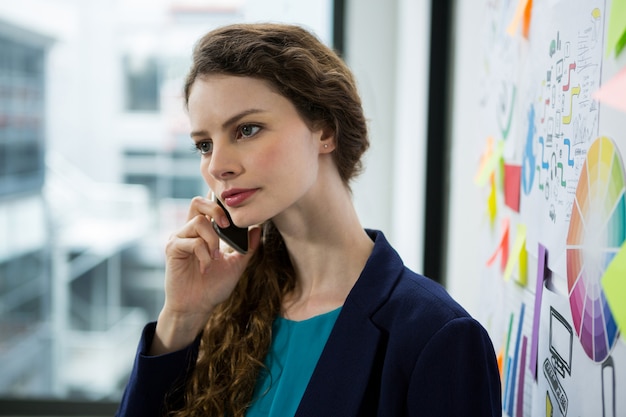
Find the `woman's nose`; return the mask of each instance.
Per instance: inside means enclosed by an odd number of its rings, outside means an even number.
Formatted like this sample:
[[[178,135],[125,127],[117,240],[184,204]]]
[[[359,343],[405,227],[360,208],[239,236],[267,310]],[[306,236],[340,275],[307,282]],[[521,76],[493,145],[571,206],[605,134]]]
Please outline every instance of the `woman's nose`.
[[[208,169],[211,176],[217,179],[226,179],[238,175],[241,170],[236,149],[231,144],[222,144],[218,145],[214,144]]]

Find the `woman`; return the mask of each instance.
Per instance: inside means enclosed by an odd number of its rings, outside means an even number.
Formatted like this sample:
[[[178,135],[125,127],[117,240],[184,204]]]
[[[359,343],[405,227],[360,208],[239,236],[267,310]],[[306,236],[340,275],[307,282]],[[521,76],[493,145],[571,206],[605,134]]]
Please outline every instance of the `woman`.
[[[227,215],[213,200],[197,197],[191,203],[187,224],[169,240],[166,250],[165,302],[157,321],[145,327],[131,377],[118,412],[119,416],[356,416],[501,416],[500,383],[493,347],[487,334],[438,284],[405,268],[381,232],[363,229],[353,206],[349,182],[360,172],[362,156],[368,146],[366,123],[353,77],[339,57],[300,27],[272,24],[231,25],[210,32],[197,43],[184,91],[195,145],[201,155],[201,171],[204,179],[229,212],[235,225],[249,227],[250,250],[244,255],[221,245],[211,221],[227,227]]]

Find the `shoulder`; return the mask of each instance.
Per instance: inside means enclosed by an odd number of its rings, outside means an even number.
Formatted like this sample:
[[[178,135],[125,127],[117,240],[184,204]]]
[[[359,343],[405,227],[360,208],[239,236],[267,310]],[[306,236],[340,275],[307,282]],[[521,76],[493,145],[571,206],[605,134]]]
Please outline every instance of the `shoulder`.
[[[457,301],[453,299],[443,286],[431,279],[412,271],[405,267],[402,272],[388,298],[372,318],[384,326],[393,326],[407,329],[419,328],[421,334],[432,334],[452,320],[470,318],[469,314]]]
[[[431,323],[440,326],[446,322],[455,318],[469,317],[468,313],[451,297],[443,286],[431,279],[411,270],[404,265],[401,258],[387,240],[382,232],[374,230],[367,231],[375,243],[374,249],[351,296],[362,304],[364,310],[369,310],[369,315],[380,326],[385,327],[389,324],[410,326]]]
[[[406,267],[398,254],[389,243],[381,231],[367,230],[375,244],[374,249],[366,266],[349,299],[351,303],[358,304],[361,311],[380,329],[386,332],[390,337],[427,339],[433,335],[451,321],[458,319],[473,321],[465,309],[451,297],[443,286],[431,279],[415,272]]]

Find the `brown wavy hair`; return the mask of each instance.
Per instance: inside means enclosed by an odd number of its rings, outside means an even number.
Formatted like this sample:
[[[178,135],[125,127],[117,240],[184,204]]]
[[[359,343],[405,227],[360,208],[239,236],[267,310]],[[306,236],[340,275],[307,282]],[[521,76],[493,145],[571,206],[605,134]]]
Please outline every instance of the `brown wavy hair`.
[[[369,145],[366,122],[353,75],[341,58],[309,32],[298,26],[278,24],[236,24],[213,30],[200,39],[194,48],[192,64],[185,82],[184,91],[186,103],[195,80],[204,76],[216,74],[250,77],[264,80],[293,103],[300,115],[310,127],[330,129],[334,132],[336,146],[332,155],[343,182],[349,189],[349,183],[362,169],[361,157]],[[183,417],[200,416],[223,417],[243,417],[252,400],[254,389],[272,340],[272,323],[281,312],[283,297],[295,287],[296,278],[287,249],[282,238],[272,222],[264,223],[261,244],[253,256],[231,296],[215,310],[208,322],[202,336],[199,356],[190,380],[184,389],[184,403],[180,409],[170,412],[170,416]]]

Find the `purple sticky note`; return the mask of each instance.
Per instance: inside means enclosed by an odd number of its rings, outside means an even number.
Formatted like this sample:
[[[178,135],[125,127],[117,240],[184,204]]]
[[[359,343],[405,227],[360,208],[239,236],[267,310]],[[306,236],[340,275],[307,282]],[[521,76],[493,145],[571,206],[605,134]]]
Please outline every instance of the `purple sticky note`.
[[[538,245],[538,265],[536,285],[532,332],[531,349],[529,368],[535,380],[537,380],[538,338],[543,286],[545,280],[548,276],[548,270],[546,269],[547,259],[547,250],[540,242]]]

